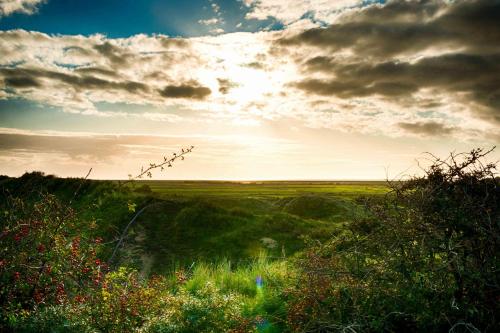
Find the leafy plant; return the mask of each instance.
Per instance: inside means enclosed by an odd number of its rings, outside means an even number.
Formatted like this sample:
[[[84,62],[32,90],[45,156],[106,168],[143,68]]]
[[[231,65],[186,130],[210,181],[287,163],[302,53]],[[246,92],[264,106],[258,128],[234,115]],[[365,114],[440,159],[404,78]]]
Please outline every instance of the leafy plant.
[[[466,330],[497,331],[500,326],[500,275],[498,271],[500,248],[500,181],[495,176],[496,164],[483,162],[489,152],[478,149],[465,154],[451,154],[447,159],[433,158],[432,163],[423,176],[400,182],[391,183],[392,192],[382,200],[368,201],[366,215],[352,223],[349,231],[324,244],[315,245],[304,254],[299,266],[303,268],[297,287],[292,290],[289,312],[289,324],[296,331],[348,330],[355,331],[419,331]]]
[[[30,311],[50,304],[62,304],[83,298],[88,291],[99,286],[106,270],[106,266],[97,256],[101,242],[100,237],[93,237],[93,230],[95,226],[91,221],[82,231],[82,226],[77,218],[73,209],[64,205],[52,195],[44,195],[40,201],[31,204],[17,198],[12,198],[2,218],[0,241],[0,304],[2,308],[0,325],[5,327],[10,315],[24,311]]]

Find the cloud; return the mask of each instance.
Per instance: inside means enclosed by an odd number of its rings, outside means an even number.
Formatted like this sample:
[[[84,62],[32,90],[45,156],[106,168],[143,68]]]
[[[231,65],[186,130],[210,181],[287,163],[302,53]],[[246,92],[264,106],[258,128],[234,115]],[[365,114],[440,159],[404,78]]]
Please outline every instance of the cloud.
[[[397,124],[402,129],[408,132],[419,135],[428,136],[443,136],[448,135],[452,133],[456,130],[454,127],[447,126],[443,124],[431,121],[426,122],[409,123],[403,122]]]
[[[79,91],[100,90],[122,90],[129,93],[133,93],[147,92],[149,88],[143,83],[131,81],[111,81],[88,75],[76,75],[60,72],[41,69],[15,68],[1,68],[0,73],[4,79],[4,83],[7,88],[35,88],[41,86],[40,79],[51,79],[69,85],[74,89]]]
[[[15,130],[0,127],[0,174],[21,175],[24,171],[39,170],[62,176],[84,176],[90,167],[94,168],[90,178],[120,179],[127,178],[127,174],[137,174],[142,166],[150,162],[157,162],[186,146],[193,145],[197,148],[184,161],[180,161],[166,173],[159,172],[155,173],[155,178],[179,179],[207,179],[207,177],[241,179],[242,176],[257,178],[261,169],[272,170],[278,175],[284,175],[279,165],[272,165],[268,159],[258,159],[263,152],[271,156],[283,158],[302,158],[296,151],[302,146],[294,141],[276,137],[254,136],[242,134],[226,135],[219,133],[212,135],[123,135],[73,132]],[[244,161],[241,165],[235,164],[234,161]],[[248,165],[253,166],[247,169]]]
[[[400,127],[402,123],[423,124],[433,122],[457,129],[449,135],[465,140],[477,133],[497,132],[500,127],[500,33],[499,1],[469,0],[462,1],[414,0],[403,0],[339,10],[332,24],[319,28],[306,24],[291,24],[281,31],[242,32],[192,38],[172,38],[162,35],[137,35],[126,38],[108,38],[102,35],[82,36],[51,35],[21,30],[0,31],[0,99],[20,98],[46,105],[61,107],[63,111],[91,115],[119,116],[124,113],[118,107],[112,111],[100,108],[103,102],[114,105],[133,104],[160,110],[170,108],[188,110],[174,117],[151,114],[146,118],[161,121],[223,122],[258,126],[283,120],[298,122],[304,126],[399,137],[412,131]],[[258,8],[259,2],[249,1],[250,8]]]
[[[218,78],[217,80],[219,85],[219,92],[223,94],[228,94],[231,89],[238,87],[238,84],[234,82],[229,79]]]
[[[496,1],[485,0],[448,2],[435,0],[414,0],[412,1],[390,1],[386,6],[374,5],[349,13],[326,28],[316,28],[305,31],[292,37],[281,40],[282,45],[307,45],[326,48],[330,51],[338,51],[347,50],[359,56],[374,58],[385,58],[400,55],[414,55],[427,50],[439,48],[444,50],[453,49],[466,50],[470,52],[500,52],[500,46],[496,41],[500,39],[500,30],[497,25],[500,17],[500,3]]]
[[[14,13],[21,13],[29,15],[33,14],[37,11],[37,7],[47,1],[45,0],[0,0],[0,17],[10,15]]]
[[[212,19],[199,20],[198,23],[204,25],[214,25],[218,23],[219,21],[219,19],[215,18],[210,18]]]
[[[474,119],[475,127],[480,123],[492,129],[500,127],[500,25],[500,1],[472,0],[451,2],[434,0],[390,1],[385,5],[373,5],[348,11],[332,24],[324,28],[313,28],[297,33],[288,34],[275,43],[274,54],[294,60],[301,71],[300,79],[288,84],[309,95],[329,99],[321,103],[321,108],[340,109],[341,100],[375,108],[379,118],[386,114],[389,124],[401,115],[417,117],[431,111],[445,122],[453,120],[467,127],[465,119]],[[412,129],[424,132],[430,128],[425,119],[420,119]],[[404,120],[393,125],[400,128]],[[389,114],[382,108],[392,108]]]
[[[21,151],[35,153],[57,153],[64,154],[72,158],[77,158],[83,156],[92,156],[92,160],[97,161],[108,160],[111,156],[123,153],[123,149],[118,146],[117,142],[121,141],[119,138],[111,136],[63,136],[35,135],[13,134],[0,133],[0,152],[15,151]]]
[[[104,43],[92,46],[96,50],[102,55],[108,59],[109,63],[113,66],[122,66],[127,64],[130,58],[134,56],[131,54],[125,53],[123,49],[108,42],[104,42]]]
[[[224,33],[224,29],[220,28],[217,28],[210,30],[210,33],[213,34],[220,34]]]
[[[211,7],[213,11],[215,14],[219,14],[220,12],[220,7],[217,3],[213,2],[214,3],[211,3]],[[213,1],[209,1],[211,2]]]
[[[433,57],[427,57],[413,63],[397,61],[370,63],[365,62],[345,64],[336,63],[334,59],[326,57],[317,57],[308,60],[305,65],[306,71],[327,73],[335,78],[325,80],[313,79],[307,79],[296,84],[295,86],[311,94],[326,95],[335,95],[342,98],[362,97],[372,95],[380,95],[390,97],[409,96],[425,88],[433,88],[439,90],[465,94],[468,99],[489,108],[491,112],[488,116],[500,124],[500,115],[498,111],[500,104],[500,54],[486,55],[458,54],[449,54]]]
[[[20,88],[39,87],[40,85],[39,81],[35,78],[23,75],[14,75],[10,77],[4,77],[4,81],[6,86],[9,87]]]
[[[168,104],[166,97],[178,98],[179,93],[169,93],[169,89],[161,93],[165,87],[182,87],[183,82],[197,81],[196,69],[205,66],[200,60],[200,54],[191,49],[191,41],[159,35],[152,36],[138,35],[122,39],[110,39],[100,35],[86,36],[53,36],[37,32],[30,32],[22,30],[0,31],[0,46],[3,56],[0,62],[0,88],[9,98],[20,97],[59,107],[72,112],[97,113],[96,104],[102,101],[113,103],[119,102],[156,105]],[[206,90],[200,87],[184,94],[180,93],[184,99],[198,99],[207,95]],[[193,69],[192,74],[184,70],[188,67]]]
[[[279,0],[243,0],[245,5],[251,8],[250,12],[246,16],[247,19],[265,20],[272,17],[286,24],[289,24],[300,19],[308,14],[316,19],[329,22],[341,11],[348,8],[362,4],[361,0]]]
[[[182,98],[203,99],[212,93],[209,88],[201,86],[200,87],[198,83],[194,82],[195,83],[184,84],[176,86],[172,85],[166,86],[164,89],[160,90],[160,95],[164,97],[171,98]]]
[[[163,108],[169,105],[208,114],[211,118],[244,117],[247,100],[252,99],[263,99],[264,90],[278,88],[281,84],[275,83],[282,78],[268,80],[255,89],[256,72],[242,65],[262,58],[274,37],[273,33],[254,34],[250,33],[239,33],[186,39],[172,38],[162,35],[147,36],[143,35],[112,39],[101,35],[81,36],[48,35],[43,33],[20,30],[0,31],[0,48],[4,56],[0,60],[0,91],[4,98],[20,98],[61,108],[68,112],[98,115],[108,111],[98,111],[100,102],[145,105]],[[232,82],[219,82],[218,78],[228,79]]]

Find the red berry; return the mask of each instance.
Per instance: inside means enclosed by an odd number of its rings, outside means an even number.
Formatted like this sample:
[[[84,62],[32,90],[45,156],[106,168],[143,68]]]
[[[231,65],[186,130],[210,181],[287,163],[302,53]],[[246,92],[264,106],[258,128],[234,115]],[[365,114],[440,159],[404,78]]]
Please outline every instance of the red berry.
[[[29,233],[29,226],[25,225],[23,227],[22,225],[21,232],[24,237],[25,236]]]

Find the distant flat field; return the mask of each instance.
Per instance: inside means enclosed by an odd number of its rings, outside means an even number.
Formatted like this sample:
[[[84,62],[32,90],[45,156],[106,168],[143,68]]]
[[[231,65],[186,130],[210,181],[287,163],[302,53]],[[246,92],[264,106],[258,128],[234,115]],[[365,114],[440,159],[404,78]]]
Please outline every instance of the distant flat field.
[[[308,194],[317,194],[353,197],[364,195],[370,195],[385,194],[388,190],[387,183],[383,181],[169,181],[141,180],[135,182],[134,186],[139,187],[144,184],[147,184],[153,192],[169,196],[209,196],[252,197],[256,198],[261,197],[286,197],[303,195]]]

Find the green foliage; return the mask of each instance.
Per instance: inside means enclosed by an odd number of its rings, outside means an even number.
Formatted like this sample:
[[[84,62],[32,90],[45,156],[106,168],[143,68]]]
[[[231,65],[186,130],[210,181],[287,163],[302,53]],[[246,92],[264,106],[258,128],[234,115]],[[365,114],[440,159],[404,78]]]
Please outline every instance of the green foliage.
[[[485,154],[480,150],[475,150],[468,154],[451,156],[446,160],[437,159],[423,177],[417,177],[405,182],[393,184],[393,192],[383,200],[373,201],[367,205],[369,215],[350,224],[350,231],[326,243],[313,246],[298,263],[302,271],[296,287],[292,290],[288,321],[296,330],[412,331],[458,331],[462,330],[498,331],[500,324],[498,299],[500,299],[500,277],[498,273],[500,245],[499,179],[494,177],[495,165],[481,162]]]
[[[135,189],[134,188],[134,192],[142,193],[147,194],[151,194],[152,192],[151,188],[147,184],[143,184],[143,185]]]
[[[132,213],[135,213],[137,205],[137,204],[130,201],[128,201],[127,204],[128,211]]]
[[[313,195],[309,194],[310,195],[303,195],[291,198],[286,198],[281,201],[284,201],[283,207],[283,211],[305,218],[320,219],[345,219],[356,209],[354,204],[346,199],[323,196],[317,194]]]
[[[0,328],[7,319],[6,313],[32,309],[44,304],[62,304],[80,295],[89,288],[100,283],[102,272],[105,268],[96,255],[99,250],[101,239],[93,237],[92,223],[86,230],[81,231],[78,219],[72,209],[61,204],[54,196],[46,195],[42,200],[32,204],[24,202],[18,198],[10,198],[7,210],[1,218],[0,257],[0,304],[3,310],[0,316]]]
[[[147,324],[140,331],[157,333],[177,332],[181,333],[186,332],[226,332],[240,325],[241,305],[241,300],[236,294],[223,294],[212,283],[208,282],[207,283],[191,292],[182,288],[175,294],[162,300],[162,309],[161,314],[153,320],[149,320]]]
[[[262,256],[260,259],[244,267],[232,270],[228,262],[217,265],[200,265],[192,272],[181,270],[169,277],[154,277],[147,281],[141,281],[136,271],[121,267],[116,271],[107,273],[98,288],[88,289],[84,297],[59,304],[41,304],[36,308],[10,313],[8,327],[16,331],[27,332],[191,332],[278,332],[283,330],[285,310],[280,291],[290,281],[292,270],[284,263],[269,262]],[[256,284],[256,277],[262,278],[263,284]]]
[[[16,332],[25,333],[31,333],[35,332],[44,333],[68,333],[77,332],[88,333],[95,332],[95,330],[91,325],[86,318],[79,316],[79,311],[68,304],[62,305],[53,305],[42,307],[34,311],[29,312],[27,311],[11,316],[8,327]]]

